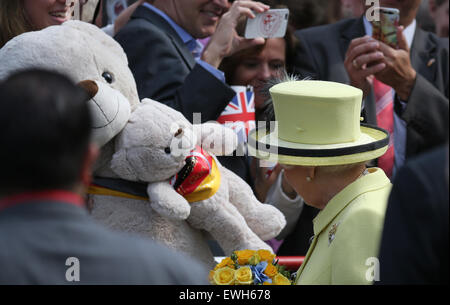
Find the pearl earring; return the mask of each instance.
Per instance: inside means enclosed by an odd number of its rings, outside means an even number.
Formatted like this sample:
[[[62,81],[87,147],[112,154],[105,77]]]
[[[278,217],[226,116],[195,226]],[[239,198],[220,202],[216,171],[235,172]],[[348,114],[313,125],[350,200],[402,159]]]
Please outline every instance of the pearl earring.
[[[312,178],[311,180],[311,177],[307,176],[306,179],[307,182],[311,182]]]

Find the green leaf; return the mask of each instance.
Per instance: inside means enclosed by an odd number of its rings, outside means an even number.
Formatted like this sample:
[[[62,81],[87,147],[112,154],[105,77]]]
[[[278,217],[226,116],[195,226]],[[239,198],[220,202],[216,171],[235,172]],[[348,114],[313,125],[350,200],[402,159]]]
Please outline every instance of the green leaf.
[[[229,257],[235,262],[236,262],[238,258],[238,257],[234,251],[233,254]]]

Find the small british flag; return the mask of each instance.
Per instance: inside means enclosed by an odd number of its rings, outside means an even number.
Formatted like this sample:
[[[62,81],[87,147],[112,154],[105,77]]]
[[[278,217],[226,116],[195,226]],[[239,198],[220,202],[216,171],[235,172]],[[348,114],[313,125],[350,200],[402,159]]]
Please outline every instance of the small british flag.
[[[232,87],[237,93],[216,121],[234,130],[238,137],[238,143],[246,143],[249,131],[255,128],[255,105],[253,88],[249,86],[247,87],[238,86]]]

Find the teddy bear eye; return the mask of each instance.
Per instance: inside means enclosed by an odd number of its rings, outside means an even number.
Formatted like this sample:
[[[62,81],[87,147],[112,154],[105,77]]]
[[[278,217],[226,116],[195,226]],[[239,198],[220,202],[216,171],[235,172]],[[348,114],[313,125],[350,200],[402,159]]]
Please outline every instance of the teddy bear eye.
[[[175,134],[174,136],[177,137],[183,134],[183,129],[181,128],[179,128]]]
[[[105,79],[107,83],[111,84],[113,82],[113,78],[111,74],[108,72],[104,72],[102,75],[103,78]]]
[[[171,151],[170,147],[166,147],[164,150],[166,154],[170,154],[171,152]]]

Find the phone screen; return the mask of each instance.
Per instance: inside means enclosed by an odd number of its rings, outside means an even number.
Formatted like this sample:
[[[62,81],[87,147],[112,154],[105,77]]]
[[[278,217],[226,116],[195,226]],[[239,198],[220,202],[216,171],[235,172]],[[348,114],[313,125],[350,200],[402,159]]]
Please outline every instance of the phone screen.
[[[251,39],[260,37],[267,38],[271,38],[284,37],[287,28],[289,16],[289,9],[284,8],[282,9],[271,9],[266,12],[255,15],[257,16],[253,19],[247,19],[247,21],[244,38]]]
[[[398,9],[379,7],[379,16],[380,16],[379,20],[372,22],[373,28],[373,32],[372,37],[387,44],[395,49],[398,45],[397,32],[397,28],[399,25],[399,20],[400,12]]]

